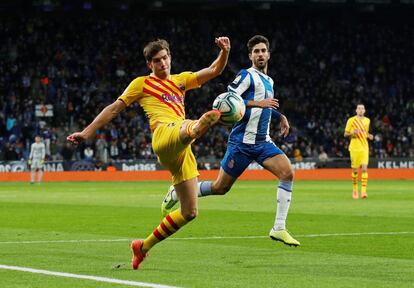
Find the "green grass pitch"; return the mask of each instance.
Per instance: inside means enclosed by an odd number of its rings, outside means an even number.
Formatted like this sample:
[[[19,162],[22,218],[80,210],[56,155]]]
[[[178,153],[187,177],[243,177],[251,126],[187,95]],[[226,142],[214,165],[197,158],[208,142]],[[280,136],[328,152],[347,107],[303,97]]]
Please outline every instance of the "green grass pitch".
[[[293,248],[271,240],[266,236],[274,223],[277,181],[238,181],[228,195],[202,198],[199,203],[199,217],[172,237],[155,246],[139,271],[131,271],[129,243],[132,238],[145,238],[161,221],[160,204],[170,183],[165,182],[81,183],[47,183],[31,185],[27,183],[0,183],[0,265],[6,265],[159,284],[182,287],[408,287],[414,287],[414,181],[385,181],[371,180],[368,185],[369,199],[352,200],[350,181],[295,181],[293,199],[287,223],[290,231],[302,243],[301,247]],[[128,287],[122,285],[0,269],[0,287],[103,287]]]

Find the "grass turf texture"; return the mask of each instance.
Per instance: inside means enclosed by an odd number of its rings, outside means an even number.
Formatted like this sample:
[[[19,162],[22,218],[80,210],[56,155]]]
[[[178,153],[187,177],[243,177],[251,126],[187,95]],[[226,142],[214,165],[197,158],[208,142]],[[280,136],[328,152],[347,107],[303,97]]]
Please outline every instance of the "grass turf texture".
[[[27,183],[0,183],[0,265],[11,265],[56,271],[186,287],[414,287],[414,181],[371,181],[368,186],[369,199],[352,200],[350,181],[297,181],[294,185],[293,199],[287,223],[290,230],[303,245],[298,248],[289,247],[266,237],[274,222],[276,181],[238,181],[227,196],[206,197],[199,201],[199,217],[171,238],[155,246],[139,271],[130,271],[129,239],[143,238],[157,226],[161,219],[160,204],[170,183],[165,182],[109,183],[47,183],[31,185]],[[127,287],[121,285],[4,270],[0,269],[1,287]],[[88,240],[116,239],[114,242],[85,242],[17,243],[23,241]],[[314,234],[331,234],[368,233],[363,235],[323,236],[310,236]],[[241,238],[207,239],[212,236],[230,237],[260,236],[264,237]],[[405,234],[367,234],[373,232],[412,232]],[[198,237],[205,239],[187,239]]]

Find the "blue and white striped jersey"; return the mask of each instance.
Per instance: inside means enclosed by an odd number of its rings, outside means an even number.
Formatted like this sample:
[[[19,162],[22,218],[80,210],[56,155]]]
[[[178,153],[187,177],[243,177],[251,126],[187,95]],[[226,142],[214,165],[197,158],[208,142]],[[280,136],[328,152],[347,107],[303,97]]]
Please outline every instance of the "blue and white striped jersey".
[[[270,108],[258,108],[246,107],[246,111],[244,116],[233,128],[229,137],[229,142],[236,143],[256,144],[271,141],[269,134],[270,121],[272,116],[273,110],[278,116],[279,113]],[[242,97],[247,105],[248,100],[260,101],[269,98],[274,98],[273,81],[271,77],[253,68],[249,68],[240,71],[233,82],[228,86],[228,90],[234,92]]]

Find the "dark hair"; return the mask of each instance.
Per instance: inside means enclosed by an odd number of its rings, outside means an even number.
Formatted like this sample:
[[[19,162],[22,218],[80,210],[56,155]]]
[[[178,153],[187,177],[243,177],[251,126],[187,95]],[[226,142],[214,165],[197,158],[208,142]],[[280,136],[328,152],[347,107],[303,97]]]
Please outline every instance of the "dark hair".
[[[249,39],[247,46],[249,53],[251,53],[253,49],[254,46],[260,43],[264,43],[266,46],[268,50],[270,50],[269,47],[270,46],[269,41],[265,36],[260,35],[256,35]]]
[[[150,62],[155,55],[162,50],[166,50],[169,55],[170,53],[169,45],[167,41],[163,39],[157,39],[146,44],[143,50],[143,55],[147,62]]]

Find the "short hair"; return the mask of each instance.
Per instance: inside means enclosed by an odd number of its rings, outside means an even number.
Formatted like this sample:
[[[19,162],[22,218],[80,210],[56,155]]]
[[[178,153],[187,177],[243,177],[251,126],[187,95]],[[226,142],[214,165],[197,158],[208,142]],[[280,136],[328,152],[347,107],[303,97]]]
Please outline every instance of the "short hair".
[[[170,53],[169,45],[167,41],[163,39],[158,39],[147,43],[144,47],[143,52],[144,57],[148,63],[149,62],[150,62],[155,55],[162,50],[166,50],[169,55]]]
[[[264,36],[260,35],[256,35],[249,39],[247,46],[249,53],[252,53],[253,47],[258,44],[260,43],[264,43],[266,46],[268,50],[270,50],[269,45],[270,47],[269,40]]]

